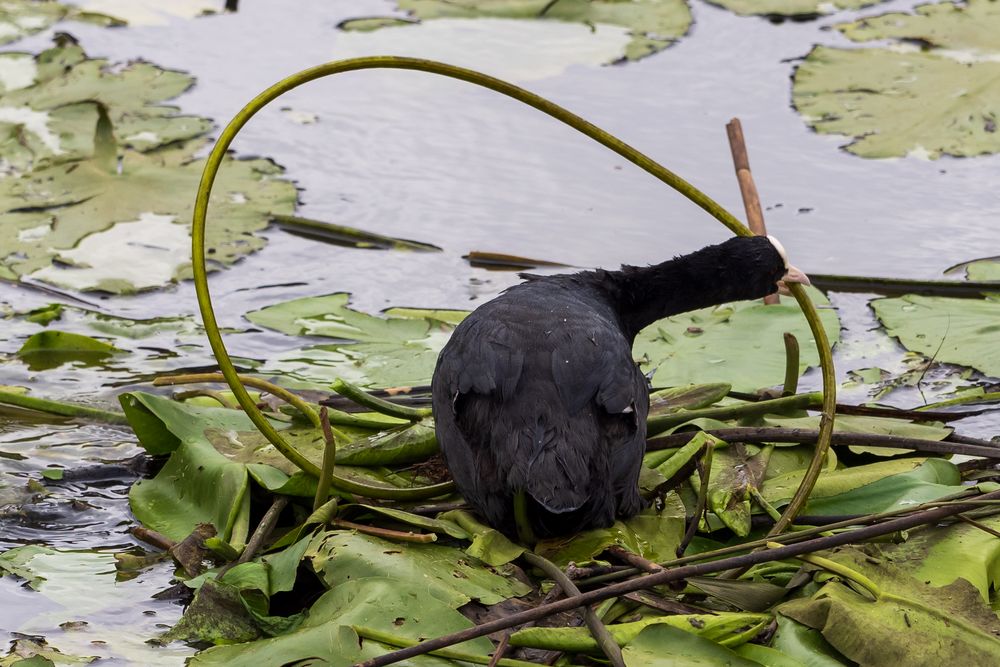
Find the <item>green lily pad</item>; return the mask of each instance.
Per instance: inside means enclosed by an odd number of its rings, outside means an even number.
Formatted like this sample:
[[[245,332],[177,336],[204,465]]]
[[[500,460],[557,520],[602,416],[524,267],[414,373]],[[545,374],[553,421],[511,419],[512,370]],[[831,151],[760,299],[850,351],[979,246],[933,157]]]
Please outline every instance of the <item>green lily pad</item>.
[[[895,12],[861,19],[855,22],[840,24],[835,27],[851,40],[859,42],[890,39],[914,41],[937,48],[985,53],[1000,51],[997,35],[1000,30],[1000,8],[994,0],[968,0],[960,4],[951,2],[929,3],[916,6],[912,13]]]
[[[627,667],[659,667],[668,664],[672,667],[702,667],[706,665],[726,665],[730,667],[759,667],[760,663],[743,657],[715,642],[665,624],[654,624],[643,629],[624,649],[622,653]]]
[[[967,279],[974,281],[995,281],[1000,282],[1000,261],[994,260],[980,260],[969,263],[966,267]],[[997,289],[1000,290],[1000,285]]]
[[[796,334],[801,348],[799,372],[819,363],[809,326],[795,301],[785,299],[780,305],[765,305],[759,302],[741,302],[715,308],[703,309],[661,320],[644,329],[636,338],[634,352],[644,370],[656,369],[652,381],[655,386],[675,386],[703,383],[728,383],[736,391],[753,391],[761,387],[779,385],[784,377],[785,357],[783,332]],[[810,287],[810,296],[820,309],[819,313],[831,345],[839,341],[839,321],[825,296]]]
[[[654,54],[668,47],[687,33],[692,21],[690,10],[683,0],[527,0],[397,0],[398,9],[409,12],[416,19],[425,20],[441,18],[484,18],[564,21],[588,25],[605,24],[623,27],[630,31],[631,40],[626,46],[621,58],[632,61]],[[342,22],[340,29],[367,31],[389,27],[397,28],[413,21],[373,17]]]
[[[655,562],[663,562],[676,557],[676,550],[683,537],[685,526],[685,507],[676,494],[670,494],[665,498],[663,509],[658,511],[655,507],[648,508],[626,521],[616,521],[611,527],[584,531],[570,536],[542,540],[535,546],[535,551],[563,568],[571,562],[580,563],[588,562],[612,545],[618,545],[648,560]]]
[[[65,4],[49,0],[5,0],[0,7],[0,46],[47,29],[57,22],[65,20],[73,20],[110,26],[123,24],[120,20],[97,13],[85,11],[71,4]]]
[[[913,295],[906,295],[901,297],[877,299],[870,304],[889,335],[898,338],[904,347],[937,361],[969,366],[993,377],[1000,377],[1000,346],[995,344],[1000,331],[1000,300],[992,299],[979,300]]]
[[[831,2],[820,0],[707,0],[713,4],[723,7],[739,15],[750,15],[771,16],[805,18],[818,16],[840,10],[853,10],[877,4],[886,0],[835,0]]]
[[[912,664],[919,665],[935,665],[954,660],[962,664],[995,664],[1000,658],[1000,621],[974,586],[964,579],[939,587],[906,573],[894,565],[893,547],[884,549],[885,558],[857,549],[845,548],[827,556],[872,580],[881,591],[875,595],[863,594],[836,580],[829,581],[813,596],[785,603],[777,609],[780,613],[821,632],[826,640],[839,652],[856,663],[870,665]]]
[[[344,292],[318,297],[308,297],[266,307],[245,315],[252,323],[293,335],[321,336],[338,339],[344,343],[319,345],[287,353],[267,363],[263,372],[278,372],[301,381],[326,384],[339,377],[368,386],[399,386],[427,384],[431,377],[438,353],[453,329],[457,311],[423,311],[395,309],[382,318],[355,310],[348,306],[349,295]]]
[[[15,66],[30,71],[31,83],[0,93],[0,122],[15,124],[20,116],[22,132],[12,132],[0,145],[11,168],[20,171],[47,165],[94,157],[97,150],[95,134],[102,109],[110,122],[118,145],[132,149],[146,151],[202,135],[212,128],[211,119],[181,115],[177,108],[159,105],[164,101],[182,94],[194,84],[194,78],[186,73],[163,69],[144,61],[134,61],[123,67],[113,69],[106,59],[89,59],[78,45],[69,44],[44,51],[27,63],[20,62],[25,54],[0,54],[0,68]]]
[[[198,654],[188,663],[194,666],[210,665],[243,666],[301,664],[317,660],[334,667],[346,667],[388,652],[390,648],[367,640],[362,643],[350,626],[357,625],[388,632],[400,637],[416,640],[439,636],[472,627],[472,623],[461,614],[434,596],[419,582],[401,578],[371,576],[342,583],[323,594],[312,606],[304,622],[292,632],[280,636],[237,645],[214,647]],[[457,645],[464,652],[486,656],[492,651],[493,643],[484,637]],[[456,663],[427,656],[422,656],[406,663],[423,667],[447,667]]]
[[[500,576],[479,561],[456,548],[434,544],[416,543],[401,544],[364,534],[340,531],[330,531],[316,536],[305,556],[311,560],[313,568],[328,587],[333,588],[349,580],[370,577],[388,577],[398,582],[421,586],[435,598],[454,609],[473,599],[488,605],[529,592],[530,588],[516,579]]]
[[[176,194],[196,192],[204,162],[194,158],[205,142],[197,138],[211,128],[210,120],[180,115],[176,109],[157,104],[186,90],[194,82],[191,76],[138,61],[117,69],[104,60],[88,59],[76,45],[47,50],[31,61],[30,84],[0,94],[0,125],[7,124],[9,140],[0,147],[16,173],[0,181],[0,212],[6,223],[0,227],[0,275],[13,279],[23,275],[68,288],[123,293],[159,287],[190,276],[190,222],[194,197]],[[271,214],[291,214],[297,197],[293,184],[278,178],[282,169],[268,160],[226,160],[216,184],[212,219],[207,229],[207,246],[214,270],[261,248],[265,240],[252,234],[268,226]],[[23,54],[12,54],[20,66],[25,65]],[[19,174],[18,166],[32,169]]]
[[[817,132],[854,137],[845,149],[859,156],[873,158],[899,157],[911,154],[932,158],[942,155],[971,156],[1000,151],[997,110],[1000,105],[1000,88],[992,84],[1000,75],[1000,63],[988,61],[965,63],[934,51],[904,53],[882,49],[847,50],[816,46],[794,73],[793,104]],[[1000,30],[1000,21],[993,21],[991,31]],[[920,38],[920,32],[914,32],[909,37]]]

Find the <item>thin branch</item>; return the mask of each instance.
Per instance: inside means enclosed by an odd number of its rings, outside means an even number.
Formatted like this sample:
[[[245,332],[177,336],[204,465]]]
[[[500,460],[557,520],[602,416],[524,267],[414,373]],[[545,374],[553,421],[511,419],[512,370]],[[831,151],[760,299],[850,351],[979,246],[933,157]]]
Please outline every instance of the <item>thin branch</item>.
[[[960,442],[955,442],[948,438],[942,441],[937,441],[888,435],[838,432],[832,435],[831,442],[833,446],[857,446],[884,447],[945,454],[958,454],[996,459],[1000,458],[1000,445],[988,441],[962,437]],[[758,443],[775,442],[810,444],[818,440],[819,434],[818,430],[757,427],[736,427],[723,429],[713,429],[705,432],[728,442]],[[698,432],[686,431],[647,440],[647,452],[662,449],[679,448],[688,442]]]
[[[318,479],[317,488],[314,500],[313,511],[317,510],[328,501],[333,477],[336,458],[336,441],[330,424],[328,407],[324,406],[320,412],[320,418],[325,444],[321,473]]]
[[[614,667],[626,667],[620,648],[602,621],[591,607],[585,606],[584,611],[586,625],[603,653]],[[553,579],[568,597],[580,595],[580,591],[568,576],[558,567],[546,558],[526,550],[521,556],[530,564],[542,570],[549,578]]]
[[[354,530],[358,532],[396,541],[419,543],[426,543],[436,541],[437,537],[434,533],[418,533],[407,531],[399,531],[371,526],[357,523],[341,519],[334,519],[329,523],[337,527]]]

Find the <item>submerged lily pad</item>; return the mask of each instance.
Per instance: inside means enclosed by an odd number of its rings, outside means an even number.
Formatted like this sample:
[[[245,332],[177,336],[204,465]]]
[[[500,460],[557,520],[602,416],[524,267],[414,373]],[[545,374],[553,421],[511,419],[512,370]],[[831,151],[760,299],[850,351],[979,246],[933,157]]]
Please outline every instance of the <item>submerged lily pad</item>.
[[[906,348],[939,361],[972,367],[992,377],[1000,377],[1000,347],[996,344],[1000,336],[1000,300],[988,298],[983,300],[911,295],[900,297],[877,299],[870,304],[889,335],[897,337]]]
[[[446,18],[484,18],[564,21],[588,25],[605,24],[623,27],[630,31],[631,39],[620,58],[633,61],[658,52],[668,47],[688,32],[692,21],[690,10],[684,0],[560,0],[554,2],[550,0],[397,0],[397,7],[419,20]],[[367,17],[343,22],[339,27],[344,30],[369,31],[389,27],[395,29],[416,22],[392,18]]]
[[[1000,89],[994,83],[1000,76],[1000,44],[995,37],[1000,31],[1000,9],[994,1],[976,0],[960,5],[945,3],[920,6],[914,15],[895,13],[838,26],[845,35],[856,41],[895,39],[937,47],[925,52],[879,49],[850,50],[815,47],[795,73],[792,102],[813,128],[821,133],[844,134],[855,138],[845,149],[860,156],[878,158],[914,154],[932,158],[942,155],[971,156],[1000,151],[1000,134],[997,130]]]
[[[740,15],[751,15],[804,18],[813,17],[843,9],[853,10],[877,4],[886,0],[835,0],[831,2],[827,0],[707,0],[712,4],[720,6]]]

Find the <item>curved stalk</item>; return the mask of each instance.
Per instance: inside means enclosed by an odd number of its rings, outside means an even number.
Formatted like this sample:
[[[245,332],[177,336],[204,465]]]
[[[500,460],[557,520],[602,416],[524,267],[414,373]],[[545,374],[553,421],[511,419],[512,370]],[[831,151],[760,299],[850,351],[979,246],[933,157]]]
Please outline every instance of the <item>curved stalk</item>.
[[[387,416],[413,421],[418,421],[423,418],[431,416],[432,412],[431,408],[417,408],[396,404],[370,394],[353,384],[337,377],[331,386],[331,390],[363,407]]]
[[[125,425],[129,423],[124,414],[75,404],[54,401],[30,396],[16,392],[0,391],[0,404],[11,405],[22,408],[53,415],[86,419],[112,424],[120,424]]]
[[[714,217],[737,236],[752,236],[752,232],[735,217],[707,195],[656,161],[591,123],[544,98],[512,84],[476,71],[429,60],[392,56],[371,56],[330,62],[298,72],[276,83],[251,100],[225,127],[206,161],[194,206],[192,229],[192,267],[197,298],[207,336],[222,373],[241,406],[263,435],[277,447],[289,449],[282,437],[258,409],[241,383],[224,343],[215,315],[207,280],[206,247],[205,231],[209,201],[216,176],[223,160],[237,134],[251,118],[273,100],[285,93],[316,79],[341,73],[369,69],[398,69],[423,71],[468,82],[508,96],[543,112],[577,130],[612,150],[676,190]],[[801,286],[793,284],[790,289],[803,311],[815,340],[823,374],[824,405],[820,431],[821,435],[813,460],[802,483],[774,530],[783,530],[801,508],[810,493],[825,459],[833,424],[836,387],[830,346],[815,307]],[[318,475],[318,468],[310,463],[313,475]]]

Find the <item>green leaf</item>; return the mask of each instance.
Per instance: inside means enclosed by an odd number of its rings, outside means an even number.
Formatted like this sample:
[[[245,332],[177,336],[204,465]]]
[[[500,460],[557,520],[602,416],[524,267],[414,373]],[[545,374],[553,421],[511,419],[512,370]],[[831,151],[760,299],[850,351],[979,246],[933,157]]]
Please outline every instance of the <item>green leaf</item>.
[[[455,523],[472,536],[472,542],[465,552],[492,567],[504,565],[519,557],[526,549],[515,543],[498,531],[478,521],[470,512],[463,510],[453,510],[439,515],[440,520]]]
[[[460,311],[417,311],[397,308],[381,318],[348,307],[349,294],[337,293],[330,295],[298,299],[266,307],[245,315],[252,323],[293,335],[322,336],[346,341],[340,344],[313,346],[287,353],[268,363],[263,371],[282,373],[294,379],[326,385],[338,377],[367,386],[403,386],[427,384],[431,378],[438,354],[454,327],[453,322],[463,315]]]
[[[665,498],[663,509],[658,511],[655,507],[648,508],[626,521],[616,521],[611,527],[584,531],[574,535],[543,540],[536,545],[535,551],[560,566],[566,566],[570,562],[583,563],[592,559],[610,546],[617,545],[654,562],[662,562],[676,557],[676,550],[682,539],[685,527],[685,507],[676,494],[670,494]]]
[[[992,260],[979,260],[970,263],[966,266],[967,278],[973,281],[996,281],[1000,282],[1000,261]],[[997,289],[1000,290],[1000,285]]]
[[[844,548],[828,556],[874,581],[881,591],[875,600],[836,580],[830,580],[814,596],[784,603],[777,609],[781,613],[822,632],[823,636],[835,649],[854,662],[867,665],[914,664],[913,657],[919,656],[915,664],[934,665],[952,661],[967,665],[994,664],[1000,659],[1000,621],[974,586],[962,578],[944,587],[937,587],[906,575],[888,558],[880,558],[856,549]],[[886,555],[891,557],[892,549],[886,549]]]
[[[742,657],[732,651],[714,642],[665,624],[656,624],[644,628],[635,639],[626,646],[622,652],[627,667],[662,667],[666,665],[673,667],[703,667],[707,665],[725,665],[729,667],[759,667],[760,663]]]
[[[711,384],[689,385],[656,390],[650,394],[650,414],[669,414],[682,409],[693,410],[708,407],[726,397],[732,388],[729,383],[715,383]]]
[[[376,537],[353,532],[331,531],[318,535],[312,542],[306,556],[312,560],[313,568],[328,587],[333,588],[348,580],[369,577],[390,577],[394,580],[423,586],[432,595],[452,608],[456,608],[473,598],[484,604],[494,604],[511,597],[523,595],[530,590],[527,586],[516,580],[495,574],[478,561],[455,548],[433,544],[399,544]]]
[[[213,448],[207,441],[192,438],[181,442],[160,471],[153,479],[138,480],[129,491],[129,504],[134,516],[144,525],[178,542],[190,534],[198,524],[209,523],[215,526],[220,536],[235,546],[242,547],[248,535],[250,506],[246,465],[232,462]]]
[[[759,302],[741,302],[724,306],[699,310],[658,321],[640,332],[635,341],[634,352],[644,370],[656,369],[652,384],[659,386],[676,386],[698,383],[728,383],[737,391],[753,391],[761,387],[779,385],[784,379],[785,358],[783,332],[793,332],[801,344],[800,373],[819,363],[812,336],[797,304],[787,299],[778,305],[765,305]],[[809,288],[810,296],[820,309],[820,317],[832,345],[839,341],[839,322],[826,297],[817,290]]]
[[[42,307],[36,308],[28,312],[25,316],[25,320],[46,326],[52,322],[60,319],[63,313],[64,308],[63,304],[53,303]]]
[[[589,26],[606,24],[624,27],[630,31],[631,39],[621,57],[628,60],[636,60],[663,50],[687,33],[692,21],[690,10],[684,0],[563,0],[557,3],[546,0],[397,0],[397,6],[418,19],[455,18],[492,18],[497,19],[552,20],[579,23]],[[369,31],[389,26],[395,27],[402,23],[399,19],[366,18],[342,23],[340,29]]]
[[[429,420],[399,427],[363,438],[338,448],[336,459],[339,464],[367,466],[378,465],[400,465],[418,462],[428,459],[439,451],[433,423]]]
[[[877,4],[885,0],[834,0],[830,2],[822,0],[708,0],[713,4],[723,7],[739,15],[783,16],[788,17],[807,18],[844,9],[857,9]]]
[[[814,130],[821,133],[847,135],[853,139],[845,147],[847,151],[868,158],[902,157],[912,153],[934,159],[941,155],[972,156],[1000,151],[1000,132],[996,132],[1000,90],[993,83],[1000,75],[1000,62],[984,61],[967,64],[934,52],[903,53],[881,49],[838,49],[816,46],[794,73],[793,103]]]
[[[961,490],[960,476],[955,465],[940,459],[909,458],[897,459],[821,473],[803,514],[865,514],[889,510],[936,499]],[[772,505],[779,506],[789,501],[801,481],[803,471],[799,470],[766,480],[761,493]]]
[[[199,653],[190,662],[191,666],[222,665],[229,667],[292,664],[318,660],[333,667],[347,667],[361,661],[386,653],[391,649],[367,640],[362,643],[349,625],[362,625],[413,640],[419,640],[447,634],[472,627],[471,621],[434,596],[421,582],[393,577],[367,577],[342,583],[323,594],[311,607],[307,617],[297,629],[285,635],[243,644],[215,647]],[[467,652],[487,656],[492,650],[492,643],[485,637],[459,644],[455,647]],[[431,657],[422,657],[407,663],[424,667],[453,667],[453,662]]]
[[[633,622],[607,625],[608,630],[619,645],[627,645],[649,626],[662,624],[726,646],[744,643],[753,636],[746,633],[748,628],[765,625],[772,620],[771,614],[739,613],[720,612],[714,615],[690,615],[656,616]],[[511,635],[510,645],[571,652],[599,653],[600,649],[587,628],[583,627],[532,627],[520,630]]]
[[[993,343],[1000,334],[1000,301],[907,295],[902,297],[877,299],[870,304],[889,335],[897,337],[905,348],[938,361],[969,366],[993,377],[1000,377],[1000,347]]]
[[[806,667],[847,667],[850,663],[827,642],[820,632],[801,624],[779,613],[776,618],[778,628],[772,641],[772,648],[784,655],[789,657]],[[737,649],[743,655],[745,649],[749,649],[754,645],[746,644]],[[779,663],[775,663],[775,667],[785,667]]]
[[[83,11],[71,4],[66,4],[49,0],[5,0],[0,8],[0,45],[16,41],[24,37],[44,31],[59,21],[74,20],[103,25],[121,25],[120,21],[109,16]],[[0,85],[0,93],[4,89]]]
[[[996,39],[1000,26],[1000,7],[992,0],[968,0],[962,3],[943,2],[922,4],[915,7],[912,14],[895,12],[867,18],[834,26],[851,40],[859,42],[892,39],[915,41],[933,47],[954,50],[965,50],[983,53],[1000,51],[1000,44]]]
[[[31,562],[39,555],[53,556],[60,553],[48,547],[36,545],[26,545],[7,550],[0,554],[0,573],[16,576],[26,580],[29,587],[38,590],[46,578]]]

